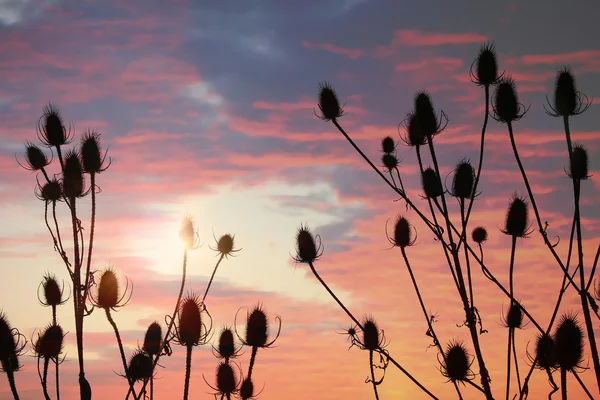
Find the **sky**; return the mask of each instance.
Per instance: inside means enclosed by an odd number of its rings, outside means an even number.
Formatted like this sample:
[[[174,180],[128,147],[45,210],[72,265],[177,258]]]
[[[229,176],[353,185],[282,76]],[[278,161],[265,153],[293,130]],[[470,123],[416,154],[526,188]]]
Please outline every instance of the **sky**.
[[[19,167],[26,140],[36,141],[36,125],[45,104],[56,104],[78,137],[88,127],[99,131],[113,165],[100,175],[93,268],[100,270],[110,265],[134,283],[130,305],[114,313],[129,356],[142,341],[146,326],[172,312],[180,283],[182,252],[177,234],[182,217],[193,216],[202,246],[189,254],[187,290],[203,293],[217,258],[214,238],[230,232],[241,251],[221,264],[206,302],[217,330],[260,302],[268,312],[274,334],[277,315],[282,319],[281,335],[272,349],[259,350],[253,377],[262,399],[373,398],[366,352],[350,346],[343,332],[351,323],[304,264],[293,262],[295,232],[305,222],[321,237],[325,252],[315,266],[323,278],[357,316],[372,315],[384,331],[391,355],[440,398],[451,398],[452,387],[441,374],[409,276],[398,249],[390,249],[384,228],[401,212],[418,231],[417,244],[407,250],[428,310],[438,315],[435,329],[443,343],[461,339],[473,354],[467,328],[456,327],[464,317],[440,247],[426,227],[367,166],[333,125],[315,117],[319,81],[330,81],[348,112],[339,122],[379,166],[381,137],[398,137],[398,125],[411,109],[415,91],[429,90],[435,106],[448,114],[449,125],[435,140],[442,173],[449,185],[455,163],[465,157],[477,162],[484,105],[483,89],[469,82],[469,69],[484,41],[495,41],[500,67],[515,78],[520,101],[531,109],[515,126],[516,141],[549,234],[563,238],[556,250],[565,259],[573,207],[571,182],[565,174],[567,153],[561,121],[543,113],[546,96],[551,99],[557,67],[571,65],[579,89],[591,99],[600,98],[600,48],[597,41],[598,2],[587,0],[549,2],[540,0],[495,2],[426,0],[410,3],[387,0],[222,1],[0,0],[0,310],[29,340],[51,321],[51,311],[38,303],[36,291],[46,272],[69,278],[44,225],[44,206],[34,195],[36,175]],[[510,237],[500,233],[511,194],[526,192],[512,153],[506,126],[490,119],[480,194],[473,208],[471,226],[484,225],[490,234],[485,247],[485,262],[502,283],[508,283]],[[517,240],[515,294],[544,327],[548,323],[562,276],[535,228],[530,238]],[[97,310],[85,322],[86,373],[97,399],[124,397],[127,390],[113,332],[103,313]],[[598,101],[594,100],[587,112],[571,119],[572,138],[588,148],[592,177],[583,183],[581,206],[587,270],[600,239],[600,214],[594,200],[600,195]],[[500,324],[508,299],[474,268],[475,298],[487,332],[481,338],[495,396],[504,397],[507,329]],[[64,400],[77,398],[77,364],[71,301],[58,309],[58,321],[68,332],[61,381]],[[157,398],[179,398],[183,391],[185,351],[176,347],[172,356],[162,359],[155,386]],[[207,346],[194,350],[190,392],[194,398],[213,398],[204,378],[214,386],[217,362]],[[414,149],[399,145],[400,170],[411,199],[425,212]],[[427,398],[403,375],[391,366],[379,388],[381,398]],[[29,350],[15,379],[23,400],[42,397],[34,356]],[[520,370],[527,370],[526,348],[532,351],[536,330],[531,323],[515,334]],[[537,371],[531,380],[530,399],[548,395],[546,373]],[[561,312],[578,311],[578,300],[572,290],[566,293]],[[90,198],[80,206],[85,233],[89,226]],[[0,399],[11,399],[7,379],[0,375]],[[574,396],[582,393],[574,378],[568,382]],[[238,363],[246,371],[250,354],[247,350]],[[593,389],[592,371],[585,372],[582,379]],[[465,398],[477,397],[472,388],[464,388]],[[64,204],[59,216],[68,229]],[[459,214],[452,200],[453,218]]]

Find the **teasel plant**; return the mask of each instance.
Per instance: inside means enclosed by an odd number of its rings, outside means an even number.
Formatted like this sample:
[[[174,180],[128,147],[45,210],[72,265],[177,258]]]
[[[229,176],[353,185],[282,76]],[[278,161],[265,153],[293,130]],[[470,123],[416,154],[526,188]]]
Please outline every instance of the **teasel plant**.
[[[61,362],[60,358],[64,344],[64,337],[65,335],[61,326],[53,322],[52,324],[48,325],[38,337],[33,346],[33,350],[37,359],[38,365],[38,373],[42,387],[43,393],[46,400],[50,400],[50,396],[48,392],[47,384],[48,370],[50,360],[54,361],[57,365]],[[43,372],[40,372],[40,363],[43,359]],[[57,398],[59,398],[58,382],[57,380]]]
[[[96,219],[96,194],[100,192],[96,177],[110,166],[111,160],[101,146],[101,134],[89,129],[82,134],[80,144],[69,148],[75,138],[74,126],[65,124],[60,111],[54,104],[47,104],[37,124],[37,136],[42,146],[29,142],[25,143],[25,162],[18,161],[19,165],[37,174],[36,197],[44,202],[44,219],[55,249],[66,267],[71,281],[79,375],[80,399],[85,400],[91,399],[91,387],[85,375],[83,345],[84,317],[90,315],[94,308],[88,308],[89,290],[94,284],[91,270]],[[69,211],[73,248],[71,255],[66,252],[68,236],[62,231],[57,215],[57,205],[64,203]],[[86,243],[83,233],[84,227],[80,216],[83,199],[91,194],[91,218],[89,226],[90,235]],[[58,159],[58,174],[50,171],[51,164]],[[51,157],[47,157],[44,147],[51,153]],[[89,174],[89,186],[85,183]],[[87,244],[87,257],[85,252]]]
[[[464,326],[468,328],[474,352],[467,369],[474,363],[473,373],[465,376],[480,378],[480,385],[474,384],[471,379],[458,380],[448,379],[453,382],[470,382],[482,392],[488,400],[494,398],[479,336],[486,333],[474,297],[472,264],[478,264],[484,277],[491,281],[511,302],[502,324],[509,328],[508,369],[512,358],[517,363],[514,333],[524,322],[531,323],[538,332],[538,348],[533,356],[528,353],[531,368],[522,383],[517,370],[518,398],[527,398],[529,378],[535,369],[546,370],[553,392],[558,389],[551,374],[558,368],[547,359],[537,360],[545,355],[543,347],[547,343],[564,294],[570,288],[575,290],[580,297],[591,355],[600,389],[600,368],[589,308],[598,316],[598,306],[589,291],[600,254],[599,245],[590,273],[584,273],[579,202],[581,180],[589,178],[587,149],[581,145],[573,145],[570,136],[569,118],[585,112],[591,103],[586,96],[576,90],[574,78],[569,68],[558,70],[554,105],[549,102],[548,114],[563,118],[569,158],[569,170],[567,174],[573,181],[575,207],[567,258],[565,263],[555,250],[561,238],[550,241],[547,221],[544,225],[516,146],[514,125],[527,114],[528,108],[519,102],[514,79],[507,72],[500,72],[493,43],[485,43],[470,68],[471,81],[484,89],[485,104],[478,161],[475,168],[468,159],[461,160],[454,169],[451,189],[442,184],[435,144],[437,136],[443,133],[450,120],[443,111],[436,111],[430,94],[424,91],[417,92],[414,98],[414,107],[399,125],[400,140],[416,151],[424,197],[429,207],[429,217],[409,197],[402,180],[402,161],[397,154],[397,142],[390,136],[384,137],[380,143],[382,168],[378,167],[352,139],[339,122],[346,114],[331,84],[324,82],[319,85],[318,110],[314,113],[325,122],[331,122],[375,173],[405,202],[407,210],[417,214],[441,246],[465,313]],[[483,171],[485,136],[490,116],[498,122],[506,125],[515,159],[527,191],[527,197],[519,198],[518,206],[530,207],[533,212],[538,231],[563,274],[563,281],[549,325],[545,330],[515,297],[513,282],[514,258],[516,239],[533,233],[525,219],[522,232],[505,231],[513,240],[509,270],[509,288],[505,287],[494,275],[484,261],[484,244],[488,238],[487,230],[479,225],[467,235],[468,224],[474,203],[480,193],[477,188]],[[296,261],[308,264],[319,281],[353,321],[352,333],[364,329],[320,277],[312,264],[322,256],[321,240],[302,226],[297,235],[297,248]],[[460,214],[460,225],[453,223],[447,196],[456,197]],[[575,235],[578,261],[574,273],[569,271]],[[445,356],[450,354],[438,348],[442,373],[447,376]],[[432,165],[426,166],[423,160],[423,149],[427,150]],[[510,372],[508,372],[506,397],[510,397]],[[387,361],[400,368],[386,351]],[[430,334],[430,317],[424,312]],[[453,349],[467,349],[462,343]],[[576,271],[580,276],[579,283],[574,279]],[[588,392],[582,381],[578,380],[584,391]],[[420,388],[433,397],[424,386]],[[396,247],[392,236],[390,243]]]
[[[13,328],[9,322],[7,316],[0,310],[0,371],[6,374],[11,392],[15,400],[20,400],[15,381],[14,373],[21,370],[22,366],[19,359],[24,353],[27,342],[25,336],[21,334],[17,328]]]

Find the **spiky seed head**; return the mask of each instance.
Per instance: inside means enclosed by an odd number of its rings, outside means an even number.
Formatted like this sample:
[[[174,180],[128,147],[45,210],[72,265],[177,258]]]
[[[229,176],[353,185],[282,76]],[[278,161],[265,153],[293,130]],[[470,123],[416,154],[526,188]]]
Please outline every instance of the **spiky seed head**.
[[[453,181],[453,194],[454,196],[462,199],[466,199],[471,197],[474,186],[475,176],[475,172],[469,160],[464,160],[459,162],[455,170]]]
[[[236,391],[237,385],[237,378],[234,370],[230,364],[225,362],[223,362],[218,365],[216,374],[217,388],[221,394],[229,395]]]
[[[374,351],[379,348],[381,341],[381,334],[377,325],[373,318],[365,318],[363,325],[363,342],[364,346],[367,350]]]
[[[479,227],[474,228],[472,232],[472,240],[477,243],[480,244],[485,243],[483,242],[487,241],[488,236],[487,231],[484,227],[479,226]]]
[[[48,182],[44,183],[41,187],[40,192],[38,196],[41,200],[48,202],[56,202],[60,200],[63,194],[62,187],[60,183],[57,179],[53,178]]]
[[[510,76],[502,79],[500,83],[497,86],[495,94],[495,111],[499,120],[502,122],[511,122],[519,118],[519,102],[515,82]]]
[[[568,116],[575,115],[578,105],[578,97],[575,82],[575,78],[571,71],[568,67],[564,67],[557,72],[557,75],[555,85],[554,108],[559,116]]]
[[[585,146],[579,144],[573,145],[572,152],[570,158],[570,176],[574,179],[586,180],[589,177],[588,172],[588,155]]]
[[[217,245],[217,249],[219,253],[225,256],[231,254],[234,249],[234,238],[233,236],[229,234],[225,234],[219,238]]]
[[[431,168],[426,168],[422,174],[422,186],[426,197],[431,199],[439,197],[443,193],[441,182],[438,176],[435,171]]]
[[[412,226],[407,219],[402,216],[398,216],[395,226],[394,233],[393,244],[401,248],[404,248],[408,246],[412,245]]]
[[[447,378],[453,382],[459,381],[460,382],[464,382],[470,379],[470,367],[472,363],[471,357],[464,346],[461,342],[450,342],[447,347],[445,354],[445,363],[442,367],[442,374]]]
[[[217,350],[220,357],[227,359],[231,357],[235,354],[235,343],[233,333],[230,328],[224,328],[221,332],[219,339],[218,348]]]
[[[149,325],[145,334],[144,341],[142,349],[147,353],[152,356],[154,356],[158,354],[161,348],[162,340],[162,330],[161,326],[158,322],[154,322]]]
[[[98,286],[97,303],[100,307],[106,309],[113,308],[117,306],[119,301],[119,295],[120,289],[118,280],[115,271],[109,267],[103,271],[100,278],[100,282]]]
[[[523,312],[517,303],[512,303],[505,317],[504,323],[506,327],[514,329],[520,329],[523,324]]]
[[[12,329],[6,316],[4,313],[0,312],[0,362],[5,363],[9,363],[12,355],[16,354],[17,350],[17,343],[13,334]]]
[[[418,123],[426,137],[432,136],[436,134],[438,130],[438,120],[429,93],[422,91],[416,93],[414,102],[415,106],[415,114],[418,120]]]
[[[189,216],[185,216],[182,220],[180,227],[179,234],[180,239],[182,242],[185,250],[189,250],[194,247],[195,239],[195,231],[193,219]]]
[[[425,145],[427,138],[425,133],[423,129],[420,125],[419,119],[416,113],[412,113],[409,118],[407,129],[407,137],[406,142],[411,146],[418,146]]]
[[[83,171],[79,154],[74,151],[70,151],[65,155],[63,181],[63,189],[65,196],[71,199],[74,198],[81,197],[84,192],[84,182]]]
[[[268,337],[268,321],[267,316],[260,306],[256,306],[249,314],[247,318],[246,339],[247,345],[253,347],[263,347],[266,345]]]
[[[184,346],[195,346],[199,344],[202,335],[202,331],[201,308],[198,300],[195,295],[188,295],[183,301],[179,314],[178,341]]]
[[[150,355],[144,351],[138,349],[131,357],[129,361],[128,370],[130,377],[134,382],[138,382],[146,380],[152,378],[153,368],[153,363],[152,359]]]
[[[296,235],[296,255],[295,259],[299,262],[307,263],[311,263],[315,261],[319,258],[319,251],[314,237],[309,227],[304,225],[300,225]]]
[[[479,84],[484,85],[491,85],[495,84],[498,78],[498,67],[494,45],[491,43],[486,43],[480,48],[477,60],[476,79]]]
[[[506,217],[505,228],[504,233],[511,236],[520,237],[525,237],[528,224],[528,205],[525,200],[526,199],[520,197],[515,194],[512,198]]]
[[[581,366],[583,359],[583,332],[575,315],[571,315],[567,314],[562,317],[557,327],[554,337],[554,346],[557,364],[568,371],[572,371]]]
[[[100,137],[99,133],[91,130],[89,130],[83,134],[81,141],[81,150],[80,148],[82,162],[84,171],[88,173],[100,173],[102,170],[102,154],[100,142]]]
[[[394,141],[390,136],[385,136],[387,137],[383,138],[381,144],[383,153],[387,154],[392,153],[394,152],[396,145]]]
[[[331,85],[327,82],[319,83],[319,108],[322,114],[320,118],[327,121],[335,120],[343,115],[343,110],[340,105],[340,103],[336,94]]]
[[[38,356],[49,359],[58,357],[62,351],[63,345],[64,334],[61,326],[57,324],[54,324],[47,327],[37,341],[35,345],[35,351]]]
[[[29,169],[36,171],[40,170],[45,167],[49,164],[49,162],[45,154],[39,147],[27,141],[26,146],[26,159]]]
[[[253,398],[254,394],[254,386],[252,381],[251,378],[247,377],[248,378],[245,378],[241,385],[240,389],[239,394],[242,399],[243,400],[247,400]]]
[[[49,146],[61,146],[67,144],[68,140],[67,134],[58,109],[50,103],[48,106],[44,107],[44,112],[42,118],[42,127],[41,132],[43,141]]]
[[[394,154],[383,154],[382,158],[382,162],[385,168],[391,171],[393,170],[398,166],[399,162],[397,158]]]
[[[62,302],[62,292],[55,276],[49,274],[44,277],[43,285],[43,289],[45,302],[48,306],[59,306]]]
[[[536,341],[535,353],[536,357],[536,366],[541,369],[554,369],[556,366],[556,361],[554,349],[554,339],[549,335],[544,333],[537,336]]]

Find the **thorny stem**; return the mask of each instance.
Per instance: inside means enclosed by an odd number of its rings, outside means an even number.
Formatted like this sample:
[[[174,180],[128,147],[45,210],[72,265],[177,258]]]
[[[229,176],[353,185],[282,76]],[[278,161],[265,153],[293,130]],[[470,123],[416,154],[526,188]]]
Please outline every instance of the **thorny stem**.
[[[154,374],[152,374],[152,376],[150,378],[150,400],[153,400],[153,382]]]
[[[250,380],[251,378],[255,362],[258,347],[254,346],[252,346],[251,358],[250,359],[248,370],[248,375],[247,379]]]
[[[513,328],[509,328],[508,338],[507,353],[507,367],[506,394],[506,400],[509,400],[510,396],[510,385],[511,363],[511,347]]]
[[[11,366],[7,366],[5,369],[3,364],[3,368],[6,373],[9,384],[14,400],[19,400],[19,396],[16,387],[14,377],[14,372]]]
[[[598,262],[600,255],[600,245],[598,245],[597,250],[592,268],[588,282],[586,286],[586,292],[588,292],[591,285],[593,281],[593,279]]]
[[[406,265],[414,287],[424,316],[428,326],[428,331],[433,339],[435,345],[442,356],[445,363],[446,361],[446,357],[436,334],[434,330],[432,322],[428,314],[414,275],[404,248],[401,248],[401,252]],[[458,395],[462,400],[462,396],[456,382],[453,382]]]
[[[593,396],[592,395],[584,383],[579,376],[575,371],[571,371],[582,388],[586,394],[589,398],[589,399],[593,400]]]
[[[88,245],[88,250],[87,263],[85,277],[84,295],[83,297],[84,301],[86,300],[88,295],[89,289],[89,280],[91,264],[93,247],[94,235],[95,230],[96,208],[95,173],[90,173],[91,197],[92,206],[91,213],[91,218],[90,233]]]
[[[465,254],[465,258],[467,269],[467,276],[469,288],[469,300],[472,308],[475,309],[474,299],[472,279],[471,274],[471,270],[469,258],[468,251],[465,246],[464,250]],[[462,235],[464,235],[460,238],[466,242],[466,235],[467,221],[465,217],[465,201],[461,197],[460,202],[460,209],[462,225]]]
[[[58,355],[55,360],[55,372],[56,378],[55,376],[56,392],[57,400],[61,399],[60,398],[59,383],[59,360]],[[56,306],[52,304],[52,315],[53,325],[57,325],[56,312]]]
[[[517,236],[513,235],[511,242],[511,249],[509,271],[509,292],[511,296],[511,305],[509,309],[509,314],[512,307],[515,303],[514,298],[514,279],[513,281],[514,264],[516,249],[516,244]],[[509,400],[510,392],[510,383],[511,353],[511,344],[514,345],[514,328],[509,326],[508,338],[507,361],[507,373],[506,396],[506,400]],[[516,363],[516,356],[515,358],[515,365]]]
[[[204,294],[202,300],[202,304],[204,304],[205,299],[208,293],[212,283],[217,270],[220,264],[224,257],[224,254],[222,253],[213,270],[211,277],[207,286]]]
[[[371,376],[371,380],[375,397],[376,400],[379,400],[379,397],[377,387],[377,383],[375,380],[375,376],[373,362],[373,350],[369,350],[369,364]]]
[[[346,313],[353,322],[362,330],[364,330],[363,326],[345,306],[331,290],[328,286],[322,279],[317,272],[312,262],[308,262],[309,267],[315,276],[327,291],[338,304]],[[393,364],[424,392],[434,399],[438,399],[430,392],[419,382],[406,370],[396,361],[392,357],[388,352],[378,348],[377,352],[384,355]]]
[[[517,354],[516,352],[515,333],[516,332],[513,328],[512,339],[512,349],[515,366],[515,371],[517,379],[518,389],[519,387],[519,393],[523,392],[522,391],[522,388],[519,370]]]
[[[50,397],[47,390],[47,377],[49,362],[49,358],[44,357],[44,361],[43,372],[42,385],[43,393],[46,400],[50,400]]]
[[[561,383],[561,388],[562,400],[567,400],[567,378],[566,369],[561,367],[560,369]]]
[[[110,312],[110,308],[105,308],[105,311],[107,318],[114,330],[118,345],[123,365],[127,381],[130,387],[130,391],[133,393],[134,397],[136,396],[133,382],[130,378],[129,369],[128,371],[127,361],[124,352],[122,341],[117,326],[112,317]]]
[[[187,347],[186,345],[186,371],[184,387],[184,394],[183,398],[184,400],[188,400],[189,388],[189,384],[191,368],[191,359],[193,346],[192,345],[188,345]]]
[[[485,392],[487,400],[492,400],[493,396],[491,391],[489,375],[482,354],[473,314],[469,305],[466,290],[456,246],[454,241],[450,224],[450,218],[443,190],[441,196],[448,236],[451,248],[451,252],[454,259],[454,264],[461,291],[461,298],[467,322],[473,344],[478,362],[480,373],[482,386]],[[436,174],[440,176],[438,163],[433,143],[433,136],[428,134],[428,142],[430,151]]]

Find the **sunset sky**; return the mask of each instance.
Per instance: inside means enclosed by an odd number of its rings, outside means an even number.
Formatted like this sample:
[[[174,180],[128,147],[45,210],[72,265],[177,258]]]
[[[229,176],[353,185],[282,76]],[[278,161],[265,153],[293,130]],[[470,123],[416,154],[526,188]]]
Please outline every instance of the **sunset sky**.
[[[148,324],[172,312],[179,287],[183,252],[177,234],[182,217],[193,216],[202,247],[189,254],[187,289],[203,293],[217,258],[214,238],[230,232],[241,251],[221,264],[207,301],[216,329],[233,324],[236,311],[262,303],[274,325],[276,314],[282,317],[281,335],[273,349],[259,350],[253,377],[261,399],[372,399],[367,353],[352,347],[341,332],[351,324],[305,265],[293,262],[296,229],[304,222],[320,235],[326,252],[314,266],[357,316],[372,315],[385,331],[391,355],[440,398],[455,398],[453,388],[441,374],[410,279],[398,248],[390,249],[384,228],[401,212],[416,226],[417,244],[407,250],[428,309],[439,316],[434,328],[443,343],[459,338],[473,354],[468,328],[458,328],[465,318],[440,247],[426,227],[367,166],[333,125],[315,117],[319,81],[331,81],[348,113],[339,122],[379,166],[381,137],[398,137],[398,125],[412,108],[414,92],[428,89],[436,106],[449,116],[448,128],[435,140],[444,178],[465,156],[477,164],[484,103],[484,90],[469,81],[469,68],[483,42],[495,41],[500,67],[515,78],[521,103],[532,108],[515,126],[516,141],[550,237],[561,236],[557,252],[565,259],[573,209],[572,185],[563,169],[569,164],[561,120],[544,114],[546,96],[551,99],[557,67],[571,65],[579,89],[590,98],[600,99],[600,49],[597,20],[600,9],[596,0],[525,1],[271,0],[237,1],[0,0],[0,310],[29,339],[51,321],[51,310],[40,305],[35,291],[48,270],[66,281],[69,277],[44,224],[44,204],[35,197],[36,175],[19,167],[26,139],[37,142],[36,123],[50,101],[73,127],[77,138],[87,127],[100,131],[113,165],[100,175],[93,269],[111,266],[134,283],[130,305],[113,314],[124,339],[128,356],[141,343]],[[511,149],[506,126],[490,119],[482,179],[470,226],[485,225],[490,237],[485,246],[486,265],[506,285],[511,238],[500,232],[512,193],[527,195]],[[547,326],[561,280],[560,271],[533,224],[531,238],[517,240],[514,292],[542,326]],[[125,398],[127,387],[114,336],[102,310],[85,319],[86,372],[96,399]],[[582,219],[587,271],[600,240],[600,124],[598,99],[587,112],[571,119],[573,139],[588,148],[592,178],[582,183]],[[500,320],[510,301],[474,267],[475,300],[488,333],[481,336],[495,398],[504,398],[507,330]],[[61,379],[63,400],[78,399],[77,367],[72,300],[58,309],[58,320],[69,333]],[[173,356],[162,358],[155,386],[156,399],[182,398],[186,351],[175,345]],[[213,398],[202,376],[214,386],[217,362],[208,346],[194,350],[190,398]],[[420,399],[428,397],[391,365],[379,390],[382,399]],[[425,212],[415,151],[399,145],[400,170],[411,199]],[[25,368],[14,376],[22,400],[43,398],[32,351],[21,358]],[[522,375],[528,371],[526,348],[532,351],[537,330],[530,324],[515,333]],[[530,400],[547,396],[549,389],[545,372],[535,371],[530,386]],[[571,289],[565,297],[562,311],[580,310],[579,300]],[[86,236],[89,232],[90,198],[79,206]],[[5,374],[0,375],[0,399],[12,399]],[[61,225],[68,238],[70,223],[62,203]],[[582,377],[592,390],[596,386],[590,369]],[[574,396],[583,392],[572,377],[568,382]],[[237,360],[246,372],[250,351]],[[478,398],[473,388],[464,388],[465,399]],[[458,217],[455,199],[451,200],[453,217]],[[56,159],[49,169],[58,174]]]

